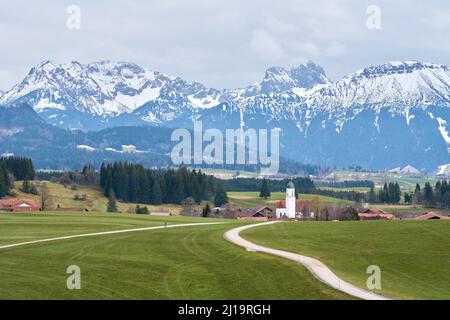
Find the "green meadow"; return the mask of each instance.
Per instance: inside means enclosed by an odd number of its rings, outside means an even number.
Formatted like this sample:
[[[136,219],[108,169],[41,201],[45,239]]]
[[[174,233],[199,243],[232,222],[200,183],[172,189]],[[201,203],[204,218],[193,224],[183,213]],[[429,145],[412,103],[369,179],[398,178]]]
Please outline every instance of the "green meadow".
[[[244,223],[232,220],[174,217],[155,217],[124,214],[37,213],[33,214],[0,214],[0,246],[20,242],[85,233],[195,222],[224,222],[224,224],[162,229],[79,238],[0,249],[0,299],[259,299],[347,299],[351,298],[319,282],[302,266],[283,259],[263,254],[251,253],[224,240],[223,233]],[[69,275],[65,272],[70,265],[79,266],[81,271],[81,290],[68,290],[66,282]]]
[[[49,213],[27,214],[0,213],[0,246],[29,241],[89,233],[189,223],[222,222],[216,225],[191,226],[77,238],[0,249],[0,299],[259,299],[352,299],[346,295],[328,287],[314,278],[303,266],[284,259],[264,254],[249,252],[224,240],[223,232],[250,222],[231,220],[180,217],[155,217],[131,214],[81,213]],[[450,232],[450,221],[375,221],[371,222],[287,222],[245,230],[241,235],[254,242],[276,248],[299,253],[319,259],[329,266],[340,277],[362,288],[366,288],[367,267],[374,264],[381,268],[382,289],[379,293],[395,299],[450,299]],[[77,265],[81,270],[81,290],[67,290],[67,267]]]
[[[271,247],[288,251],[295,252],[319,259],[332,269],[338,276],[362,288],[366,288],[366,282],[369,275],[366,272],[369,265],[378,265],[381,269],[382,290],[378,292],[394,299],[450,299],[450,221],[375,221],[371,222],[337,222],[283,223],[247,230],[242,233],[243,237],[251,241]]]

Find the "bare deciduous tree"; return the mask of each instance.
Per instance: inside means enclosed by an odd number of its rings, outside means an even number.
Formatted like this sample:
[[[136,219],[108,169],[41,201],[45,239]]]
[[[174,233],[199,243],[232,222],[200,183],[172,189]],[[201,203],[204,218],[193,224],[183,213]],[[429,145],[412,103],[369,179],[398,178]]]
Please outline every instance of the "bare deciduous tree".
[[[48,188],[47,183],[42,183],[40,189],[41,210],[41,211],[50,210],[52,205],[51,196]]]

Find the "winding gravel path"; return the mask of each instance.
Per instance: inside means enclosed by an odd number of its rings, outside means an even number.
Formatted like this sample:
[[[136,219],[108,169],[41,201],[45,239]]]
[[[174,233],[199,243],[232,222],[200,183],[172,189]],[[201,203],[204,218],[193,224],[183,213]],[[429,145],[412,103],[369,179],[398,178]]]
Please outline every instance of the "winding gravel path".
[[[258,245],[244,239],[240,236],[240,232],[251,228],[270,225],[279,222],[275,222],[259,223],[236,228],[226,232],[224,235],[225,239],[252,252],[262,252],[288,259],[302,264],[320,281],[336,289],[352,296],[366,300],[389,300],[391,299],[357,287],[343,280],[336,275],[324,264],[318,260],[298,254],[266,247]]]
[[[92,237],[106,235],[128,233],[162,229],[171,228],[188,227],[195,226],[212,225],[223,224],[223,222],[216,222],[212,223],[196,223],[178,224],[149,227],[129,229],[117,230],[100,232],[83,234],[74,235],[58,237],[30,241],[0,246],[0,250],[10,248],[41,243],[65,240],[79,238],[88,237]]]

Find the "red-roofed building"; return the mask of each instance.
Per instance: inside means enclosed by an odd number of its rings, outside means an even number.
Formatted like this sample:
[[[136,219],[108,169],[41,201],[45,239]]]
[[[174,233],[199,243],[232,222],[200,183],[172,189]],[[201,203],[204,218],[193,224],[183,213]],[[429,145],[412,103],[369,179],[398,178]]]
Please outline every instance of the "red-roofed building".
[[[389,214],[378,208],[362,208],[358,209],[358,215],[361,221],[362,220],[392,220],[396,217],[392,214]]]
[[[35,200],[27,199],[6,199],[4,200],[0,200],[0,211],[13,212],[34,212],[39,211],[39,207],[37,205],[34,201]]]
[[[248,220],[269,220],[274,218],[274,214],[272,209],[269,207],[260,207],[258,208],[250,208],[240,209],[240,211],[235,215],[237,215],[237,219]]]
[[[382,209],[376,208],[360,208],[359,210],[358,208],[358,213],[369,214],[385,214],[385,213]]]
[[[440,215],[436,213],[432,212],[427,212],[415,218],[417,220],[450,220],[450,217]]]
[[[358,215],[361,221],[362,220],[392,220],[394,219],[394,215],[392,214],[379,214],[363,213],[359,213]]]

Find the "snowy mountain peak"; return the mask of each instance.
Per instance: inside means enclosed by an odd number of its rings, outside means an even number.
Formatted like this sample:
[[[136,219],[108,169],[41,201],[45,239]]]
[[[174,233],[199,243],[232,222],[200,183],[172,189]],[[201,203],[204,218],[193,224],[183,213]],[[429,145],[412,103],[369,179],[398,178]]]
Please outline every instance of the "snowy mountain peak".
[[[407,112],[409,107],[435,105],[448,105],[450,101],[450,73],[448,68],[442,65],[412,61],[392,62],[366,68],[349,75],[339,81],[311,90],[307,98],[308,104],[323,107],[337,107],[368,106],[372,105],[379,106],[388,106],[392,109],[396,109],[400,112]]]
[[[411,74],[415,72],[431,71],[432,72],[440,72],[438,71],[448,72],[448,68],[444,65],[429,63],[424,63],[417,61],[392,61],[387,63],[379,65],[368,67],[358,71],[357,72],[346,77],[347,78],[354,79],[360,77],[365,77],[370,78],[383,76],[388,75],[392,75]]]
[[[324,70],[321,66],[309,60],[306,64],[302,64],[295,68],[291,69],[291,76],[297,81],[298,87],[303,88],[310,88],[318,84],[326,84],[330,83],[329,79],[328,79]]]
[[[288,91],[289,90],[295,88],[309,89],[319,84],[325,84],[329,83],[323,68],[313,62],[310,61],[305,64],[302,64],[295,68],[288,70],[281,67],[273,67],[266,70],[264,78],[260,85],[262,93],[268,93]]]
[[[5,104],[15,102],[27,101],[38,111],[71,109],[97,115],[111,115],[131,112],[142,105],[159,97],[162,88],[169,86],[173,83],[177,86],[181,86],[179,79],[171,78],[160,73],[147,70],[134,63],[103,61],[84,64],[75,61],[65,64],[58,65],[48,61],[44,61],[31,69],[23,81],[15,86],[0,98],[0,102]],[[189,87],[190,83],[184,83]]]
[[[296,86],[295,80],[291,76],[289,71],[281,67],[273,67],[266,70],[264,78],[261,83],[261,88],[263,93],[279,92],[288,90]]]
[[[48,70],[54,68],[55,66],[52,61],[48,60],[44,60],[46,61],[43,61],[36,66],[36,68],[34,68],[31,70],[36,69],[40,69],[44,70],[46,69]]]

